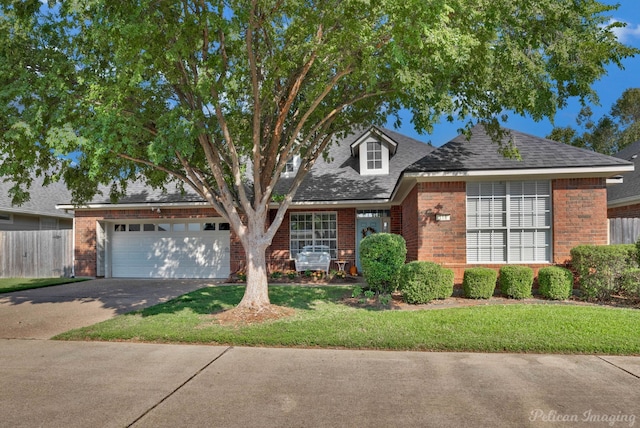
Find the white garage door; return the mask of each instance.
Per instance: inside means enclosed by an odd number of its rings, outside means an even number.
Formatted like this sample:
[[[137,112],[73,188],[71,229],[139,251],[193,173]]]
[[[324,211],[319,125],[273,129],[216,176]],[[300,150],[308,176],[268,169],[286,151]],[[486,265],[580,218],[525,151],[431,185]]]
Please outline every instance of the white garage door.
[[[229,224],[219,220],[208,220],[200,222],[186,222],[164,223],[143,221],[111,224],[111,268],[113,277],[149,278],[228,278],[230,270],[230,239]]]

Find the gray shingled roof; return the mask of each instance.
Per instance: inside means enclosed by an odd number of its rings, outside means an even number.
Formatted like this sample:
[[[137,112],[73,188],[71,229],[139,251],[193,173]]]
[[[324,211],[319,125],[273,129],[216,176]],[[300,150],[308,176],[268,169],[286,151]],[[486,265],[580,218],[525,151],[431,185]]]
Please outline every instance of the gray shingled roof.
[[[46,187],[43,186],[43,177],[34,177],[32,185],[29,191],[31,199],[20,206],[13,206],[8,191],[13,186],[13,182],[9,181],[0,180],[0,211],[7,212],[28,214],[46,216],[61,218],[73,218],[73,215],[65,213],[65,211],[56,209],[56,204],[63,203],[68,203],[71,199],[71,194],[63,181],[52,183]]]
[[[477,125],[471,129],[471,139],[462,134],[407,168],[407,172],[430,172],[484,170],[564,168],[616,166],[629,165],[627,161],[513,130],[505,129],[511,133],[522,160],[518,160],[506,158],[498,152],[498,146],[486,132],[483,126]]]
[[[329,161],[320,158],[305,178],[296,195],[294,202],[307,201],[368,200],[390,198],[400,175],[407,166],[434,150],[432,146],[388,129],[376,128],[398,144],[396,154],[391,157],[389,165],[390,174],[382,176],[360,176],[359,171],[359,160],[351,156],[350,145],[370,129],[360,131],[331,146],[329,152]],[[167,191],[155,190],[145,185],[143,180],[128,184],[127,195],[119,200],[119,204],[203,202],[203,199],[188,187],[183,194],[172,184],[167,185]],[[96,195],[90,204],[110,204],[108,187],[100,187],[102,195]],[[276,188],[276,193],[285,193],[294,178],[281,178]]]
[[[175,203],[204,202],[203,198],[186,185],[183,192],[181,191],[175,182],[168,183],[165,190],[161,189],[154,189],[146,184],[143,180],[127,183],[126,195],[118,200],[118,204],[163,203]],[[99,186],[99,194],[96,194],[90,204],[111,204],[108,186]]]
[[[338,143],[331,146],[329,152],[329,158],[334,160],[328,162],[320,158],[303,181],[295,197],[294,202],[354,200],[367,200],[386,199],[390,198],[401,174],[406,167],[435,149],[431,146],[422,142],[390,130],[382,128],[376,128],[398,144],[396,153],[389,160],[389,175],[362,176],[359,171],[359,159],[351,157],[350,145],[368,131],[354,133]],[[292,178],[283,178],[277,187],[276,192],[284,193],[290,186]]]
[[[614,155],[617,158],[632,162],[634,163],[635,167],[634,171],[622,174],[623,182],[619,184],[615,184],[608,186],[607,197],[609,203],[619,200],[636,197],[640,199],[640,139]]]

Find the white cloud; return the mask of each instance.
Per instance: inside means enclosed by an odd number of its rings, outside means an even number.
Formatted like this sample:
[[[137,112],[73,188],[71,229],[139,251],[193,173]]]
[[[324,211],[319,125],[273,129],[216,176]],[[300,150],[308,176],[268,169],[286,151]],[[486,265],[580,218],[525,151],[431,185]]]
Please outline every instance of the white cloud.
[[[619,27],[613,28],[613,32],[617,37],[619,41],[624,43],[631,41],[629,39],[640,38],[640,24],[632,24],[621,20],[611,19],[608,23],[608,25],[618,22],[626,23],[626,27]]]

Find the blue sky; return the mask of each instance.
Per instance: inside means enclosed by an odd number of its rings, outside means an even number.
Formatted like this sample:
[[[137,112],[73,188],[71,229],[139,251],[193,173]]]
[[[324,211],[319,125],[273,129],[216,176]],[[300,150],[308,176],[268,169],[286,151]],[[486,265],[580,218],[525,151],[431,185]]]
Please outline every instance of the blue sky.
[[[623,63],[625,69],[621,70],[614,66],[610,66],[607,74],[593,86],[600,98],[600,106],[591,106],[596,120],[610,111],[611,107],[626,89],[634,87],[640,87],[640,56],[626,59]],[[610,13],[614,20],[627,23],[625,28],[619,29],[618,34],[619,40],[629,45],[640,48],[640,7],[638,0],[621,0],[617,1],[603,0],[604,4],[620,4],[619,9]],[[430,141],[434,146],[439,146],[454,138],[458,134],[457,130],[464,126],[463,122],[449,123],[445,121],[435,125],[433,134],[427,135],[421,135],[416,132],[408,115],[403,121],[403,125],[398,131],[404,134],[426,142]],[[549,134],[554,125],[547,119],[537,122],[510,113],[508,122],[502,124],[509,128],[543,137]],[[556,126],[576,126],[575,119],[580,109],[580,103],[574,99],[565,109],[558,111],[554,119]],[[387,126],[393,129],[393,125],[391,121]]]

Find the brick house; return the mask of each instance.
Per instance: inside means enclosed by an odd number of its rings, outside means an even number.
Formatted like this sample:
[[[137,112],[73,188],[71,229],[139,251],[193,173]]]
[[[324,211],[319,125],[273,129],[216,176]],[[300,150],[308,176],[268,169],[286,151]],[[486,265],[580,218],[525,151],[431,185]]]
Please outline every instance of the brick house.
[[[305,179],[267,254],[270,270],[292,269],[294,256],[306,246],[321,246],[329,251],[333,260],[344,260],[359,267],[358,245],[364,235],[380,231],[401,234],[407,242],[408,260],[431,260],[453,269],[459,283],[465,268],[478,265],[498,268],[507,263],[528,265],[535,268],[568,262],[571,248],[580,244],[608,244],[606,178],[634,170],[631,162],[581,149],[511,130],[510,134],[520,153],[522,160],[504,158],[481,126],[473,127],[469,139],[462,134],[438,149],[390,130],[373,127],[350,136],[331,147],[328,161],[320,159]],[[117,205],[100,198],[75,211],[75,267],[77,276],[138,277],[225,277],[244,266],[244,252],[228,223],[194,193],[159,193],[134,183]],[[280,184],[285,187],[297,168],[297,159],[291,159]]]
[[[635,170],[627,172],[622,175],[623,179],[622,183],[610,186],[608,194],[608,218],[640,218],[640,168],[636,168]],[[614,155],[614,157],[632,162],[637,166],[640,162],[639,156],[640,154],[640,141],[637,141]]]

